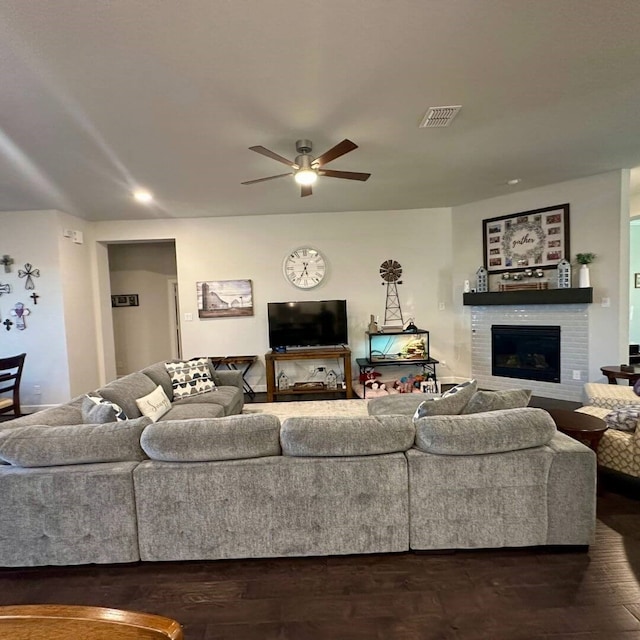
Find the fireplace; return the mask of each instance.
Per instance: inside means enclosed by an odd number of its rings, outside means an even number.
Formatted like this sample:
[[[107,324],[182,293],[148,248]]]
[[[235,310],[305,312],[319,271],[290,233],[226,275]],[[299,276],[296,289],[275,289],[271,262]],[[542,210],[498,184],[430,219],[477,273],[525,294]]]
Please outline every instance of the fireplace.
[[[495,376],[560,383],[560,326],[492,325],[491,330],[492,339],[491,343],[492,375]]]

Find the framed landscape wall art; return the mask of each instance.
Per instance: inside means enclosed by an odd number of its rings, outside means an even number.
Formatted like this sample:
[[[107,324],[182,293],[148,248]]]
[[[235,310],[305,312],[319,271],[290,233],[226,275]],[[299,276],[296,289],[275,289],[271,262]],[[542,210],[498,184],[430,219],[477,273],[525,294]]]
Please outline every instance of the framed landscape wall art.
[[[224,280],[222,281],[209,281],[197,282],[198,318],[254,316],[252,286],[252,280]]]
[[[501,273],[522,270],[527,268],[548,269],[555,268],[562,259],[570,260],[569,231],[569,203],[560,205],[527,211],[483,220],[484,265],[489,273]]]

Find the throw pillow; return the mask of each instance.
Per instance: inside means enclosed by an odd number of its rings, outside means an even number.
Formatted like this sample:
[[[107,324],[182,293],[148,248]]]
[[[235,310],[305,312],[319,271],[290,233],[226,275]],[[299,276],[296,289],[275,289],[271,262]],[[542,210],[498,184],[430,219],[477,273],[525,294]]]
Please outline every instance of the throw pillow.
[[[461,413],[468,414],[507,409],[523,408],[527,406],[532,394],[531,390],[518,389],[520,390],[490,391],[477,391],[464,408]]]
[[[212,379],[207,358],[193,359],[195,360],[173,362],[165,364],[172,382],[173,393],[175,399],[183,398],[212,391],[216,388]]]
[[[119,405],[104,398],[99,394],[95,392],[91,392],[85,395],[82,404],[82,408],[83,422],[91,424],[103,424],[113,422],[120,422],[128,419],[127,415]]]
[[[640,419],[640,405],[632,405],[626,407],[613,410],[604,417],[605,422],[609,428],[627,432],[635,432]]]
[[[477,380],[470,380],[455,386],[444,393],[438,398],[429,398],[422,402],[418,407],[413,417],[414,421],[423,417],[435,415],[451,415],[460,414],[464,408],[476,392],[477,388]]]
[[[171,403],[167,397],[162,387],[159,384],[154,391],[141,398],[136,399],[136,403],[142,414],[151,419],[154,423],[168,411],[171,407]]]
[[[633,387],[633,389],[636,395],[640,396],[640,379],[638,379],[635,383]]]

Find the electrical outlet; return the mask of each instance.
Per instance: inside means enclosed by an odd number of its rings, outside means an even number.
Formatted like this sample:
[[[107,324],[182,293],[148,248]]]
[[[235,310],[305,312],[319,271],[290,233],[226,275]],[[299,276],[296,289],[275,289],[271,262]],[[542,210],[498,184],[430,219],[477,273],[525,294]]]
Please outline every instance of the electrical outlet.
[[[581,371],[579,370],[573,370],[573,379],[576,380],[581,380]]]
[[[39,385],[34,385],[33,387],[33,391],[34,395],[41,395],[41,386]]]
[[[193,314],[191,313],[184,313],[184,320],[187,321],[193,321]]]
[[[440,301],[438,307],[440,311],[444,311],[445,309],[445,303]]]
[[[446,367],[447,365],[446,361],[442,360],[440,360],[439,363],[441,366]]]
[[[606,297],[603,297],[601,300],[601,306],[604,307],[610,307],[610,298]]]

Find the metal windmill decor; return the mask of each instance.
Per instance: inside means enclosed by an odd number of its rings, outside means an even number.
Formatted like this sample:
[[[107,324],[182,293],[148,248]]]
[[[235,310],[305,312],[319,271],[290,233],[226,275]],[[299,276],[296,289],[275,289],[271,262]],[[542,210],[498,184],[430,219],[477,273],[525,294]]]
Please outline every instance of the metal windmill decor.
[[[397,323],[402,327],[404,323],[399,298],[397,286],[403,283],[400,279],[402,272],[402,268],[399,262],[395,260],[385,260],[380,267],[380,275],[383,281],[382,285],[386,285],[386,299],[384,323],[386,325],[393,323]]]

